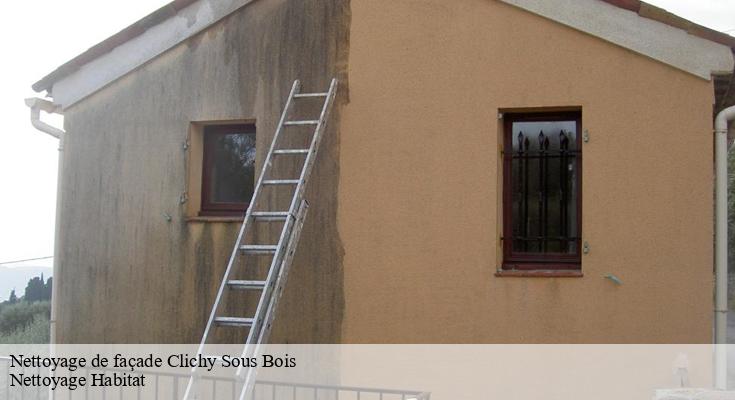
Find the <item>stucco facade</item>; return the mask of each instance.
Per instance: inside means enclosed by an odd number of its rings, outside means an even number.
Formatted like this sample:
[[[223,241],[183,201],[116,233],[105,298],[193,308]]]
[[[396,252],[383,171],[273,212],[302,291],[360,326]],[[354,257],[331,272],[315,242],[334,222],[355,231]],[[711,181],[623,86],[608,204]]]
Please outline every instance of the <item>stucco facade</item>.
[[[185,149],[193,121],[254,120],[257,127],[257,164],[261,165],[280,116],[282,104],[295,78],[303,80],[307,88],[325,88],[333,76],[343,76],[336,66],[343,63],[346,40],[346,4],[340,1],[321,4],[278,1],[259,1],[241,9],[210,28],[80,102],[65,110],[65,142],[58,285],[57,341],[62,342],[91,343],[198,343],[240,225],[238,220],[212,222],[190,218],[181,195],[197,188],[188,188],[187,163],[191,156]],[[314,175],[306,195],[314,199],[302,235],[306,238],[321,238],[301,242],[272,336],[278,342],[339,342],[343,306],[341,261],[342,251],[336,227],[338,168],[338,122],[331,123],[325,135]],[[242,341],[242,331],[221,329],[219,340],[237,343]],[[339,112],[333,113],[333,121],[339,120]]]
[[[255,120],[260,166],[292,80],[301,79],[309,90],[325,89],[331,76],[339,77],[341,87],[307,193],[311,208],[276,322],[272,342],[382,343],[709,343],[712,330],[712,191],[712,82],[504,3],[484,0],[440,1],[340,0],[317,2],[256,1],[64,110],[66,137],[59,239],[57,340],[61,342],[198,342],[240,224],[192,218],[180,195],[190,192],[187,168],[192,121]],[[501,110],[572,108],[582,111],[582,125],[591,139],[583,145],[582,237],[591,248],[582,258],[582,278],[500,277],[502,217]],[[225,333],[219,339],[238,342],[240,336]],[[603,277],[609,273],[621,278],[622,286]]]
[[[353,2],[349,64],[350,101],[342,112],[338,225],[345,252],[345,317],[342,329],[345,342],[511,342],[591,343],[710,342],[712,327],[712,86],[709,82],[497,1],[469,0],[458,2]],[[590,245],[590,253],[582,257],[583,278],[512,278],[495,276],[501,260],[499,189],[502,185],[498,112],[502,109],[581,106],[583,130],[589,130],[590,141],[583,146],[582,236]],[[624,282],[619,286],[602,277],[611,272]]]

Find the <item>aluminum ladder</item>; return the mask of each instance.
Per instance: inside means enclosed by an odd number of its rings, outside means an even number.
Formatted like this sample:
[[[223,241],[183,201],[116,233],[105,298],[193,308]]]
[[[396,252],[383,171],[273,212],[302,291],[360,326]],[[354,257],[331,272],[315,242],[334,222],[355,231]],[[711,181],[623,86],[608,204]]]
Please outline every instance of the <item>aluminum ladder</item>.
[[[196,355],[207,356],[206,350],[213,326],[235,327],[249,330],[241,357],[260,357],[261,345],[267,341],[277,304],[286,281],[292,259],[296,250],[301,230],[309,206],[304,197],[306,185],[314,165],[319,146],[338,86],[337,79],[332,79],[327,92],[301,93],[301,84],[297,79],[293,84],[279,121],[262,170],[255,186],[252,199],[246,213],[217,294]],[[223,304],[223,298],[231,290],[261,291],[255,314],[252,318],[232,317],[220,315]],[[240,258],[249,256],[272,256],[265,280],[232,280],[231,276],[240,265]],[[288,210],[266,211],[256,210],[264,187],[293,187],[293,193]],[[253,228],[255,221],[284,223],[277,244],[255,244],[247,243],[248,232]],[[314,126],[309,147],[296,149],[278,148],[283,130],[299,126]],[[318,119],[288,120],[296,100],[324,98]],[[285,157],[305,157],[297,179],[276,179],[272,177],[274,162]],[[241,384],[239,399],[244,400],[250,396],[255,382],[256,368],[241,368],[237,370],[236,376]],[[196,367],[192,370],[182,400],[196,399],[196,384],[200,376]]]

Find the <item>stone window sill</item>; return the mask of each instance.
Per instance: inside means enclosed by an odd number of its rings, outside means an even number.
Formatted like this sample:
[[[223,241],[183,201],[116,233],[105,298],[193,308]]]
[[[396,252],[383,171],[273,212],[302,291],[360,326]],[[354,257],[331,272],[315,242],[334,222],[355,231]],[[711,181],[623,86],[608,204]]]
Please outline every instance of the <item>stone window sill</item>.
[[[498,270],[495,274],[496,277],[519,277],[542,278],[548,277],[551,278],[580,278],[584,276],[581,270]]]
[[[186,218],[186,222],[193,223],[242,223],[244,218],[245,217],[239,216],[193,216]]]

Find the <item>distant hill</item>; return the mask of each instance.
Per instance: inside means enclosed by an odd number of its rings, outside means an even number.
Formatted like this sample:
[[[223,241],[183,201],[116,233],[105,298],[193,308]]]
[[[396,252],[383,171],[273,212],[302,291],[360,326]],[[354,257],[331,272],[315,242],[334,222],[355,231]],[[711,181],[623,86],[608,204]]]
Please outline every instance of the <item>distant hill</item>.
[[[22,296],[29,280],[32,278],[43,274],[45,280],[52,276],[53,268],[45,267],[25,267],[10,267],[0,266],[0,301],[4,301],[8,299],[12,289],[15,288],[17,297]]]

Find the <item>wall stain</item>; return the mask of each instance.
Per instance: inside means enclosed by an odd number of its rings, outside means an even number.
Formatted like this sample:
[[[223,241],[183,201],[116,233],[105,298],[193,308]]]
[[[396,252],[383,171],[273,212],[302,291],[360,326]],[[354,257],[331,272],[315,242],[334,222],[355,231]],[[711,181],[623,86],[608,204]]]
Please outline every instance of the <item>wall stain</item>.
[[[336,221],[339,174],[340,112],[347,100],[347,58],[350,17],[348,0],[330,0],[317,2],[283,1],[253,2],[66,110],[67,141],[60,225],[62,240],[58,317],[57,340],[62,343],[194,343],[200,339],[239,228],[239,224],[187,222],[179,197],[186,188],[186,154],[181,147],[188,134],[189,121],[241,119],[256,119],[258,134],[258,166],[262,163],[293,79],[302,79],[305,91],[325,90],[334,75],[341,79],[340,88],[307,193],[311,205],[289,280],[276,317],[271,343],[339,343],[344,306],[342,259],[343,252]],[[242,334],[217,332],[219,340],[242,342]],[[244,298],[233,310],[252,306],[252,298]],[[268,197],[271,206],[286,198],[285,194]],[[258,235],[273,235],[273,229],[258,231]],[[165,212],[173,216],[170,222],[161,217]]]

